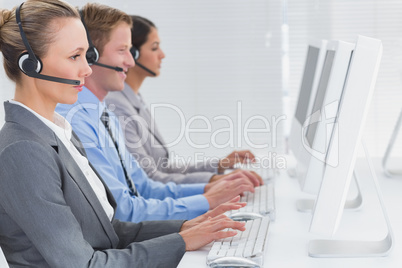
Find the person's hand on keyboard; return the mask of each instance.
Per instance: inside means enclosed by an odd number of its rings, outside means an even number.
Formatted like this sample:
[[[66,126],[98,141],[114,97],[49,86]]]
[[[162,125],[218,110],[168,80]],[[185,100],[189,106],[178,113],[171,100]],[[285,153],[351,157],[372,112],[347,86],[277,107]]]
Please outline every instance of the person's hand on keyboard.
[[[213,183],[219,180],[227,178],[231,175],[235,173],[239,173],[239,172],[245,175],[255,187],[262,185],[263,185],[263,180],[261,176],[255,172],[246,170],[237,169],[229,173],[221,175],[216,175],[212,176],[209,182],[209,183]]]
[[[237,234],[237,230],[241,231],[245,231],[245,223],[231,220],[226,216],[221,214],[215,217],[206,220],[186,230],[183,230],[179,233],[182,237],[186,245],[186,251],[191,251],[196,250],[216,240],[234,236]]]
[[[253,153],[250,152],[252,151],[247,150],[243,150],[241,151],[234,151],[227,156],[227,157],[220,159],[218,169],[218,173],[222,174],[227,169],[232,168],[238,163],[242,163],[253,162],[255,161],[255,157]]]
[[[253,183],[255,187],[257,187],[264,184],[262,177],[254,171],[248,170],[243,170],[239,169],[234,171],[235,172],[240,172],[247,176],[252,183]]]
[[[245,192],[254,192],[254,185],[246,174],[242,172],[237,172],[231,174],[225,178],[213,183],[206,184],[203,194],[209,203],[210,209],[214,209],[219,205],[230,200],[236,196],[241,195]]]
[[[214,209],[207,212],[191,220],[185,222],[182,226],[181,230],[183,231],[195,226],[209,219],[209,218],[213,218],[231,210],[237,210],[245,206],[247,204],[244,202],[239,202],[240,198],[240,196],[236,196],[236,197],[229,201],[220,205]]]

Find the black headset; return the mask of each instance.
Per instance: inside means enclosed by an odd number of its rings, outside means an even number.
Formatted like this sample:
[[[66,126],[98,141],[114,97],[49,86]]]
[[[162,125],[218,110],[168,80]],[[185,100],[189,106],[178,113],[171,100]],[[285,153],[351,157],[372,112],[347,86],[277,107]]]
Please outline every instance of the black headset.
[[[84,20],[83,13],[81,9],[80,12],[81,20],[83,24],[86,31],[89,47],[86,53],[86,58],[89,65],[97,65],[102,67],[107,68],[114,70],[118,72],[123,72],[123,69],[120,67],[116,67],[104,64],[98,62],[99,58],[99,53],[95,46],[94,46],[92,42]]]
[[[144,70],[148,72],[154,76],[156,76],[156,73],[152,71],[148,68],[138,62],[138,59],[140,56],[139,50],[136,47],[132,46],[132,49],[131,47],[130,51],[134,59],[136,65],[143,69]]]
[[[16,21],[19,27],[21,37],[27,51],[21,54],[18,59],[18,65],[20,70],[25,74],[30,77],[36,78],[49,81],[68,84],[76,85],[80,85],[80,80],[75,80],[67,79],[40,74],[42,67],[42,63],[40,59],[36,57],[31,47],[23,30],[20,15],[20,10],[24,2],[16,9]]]

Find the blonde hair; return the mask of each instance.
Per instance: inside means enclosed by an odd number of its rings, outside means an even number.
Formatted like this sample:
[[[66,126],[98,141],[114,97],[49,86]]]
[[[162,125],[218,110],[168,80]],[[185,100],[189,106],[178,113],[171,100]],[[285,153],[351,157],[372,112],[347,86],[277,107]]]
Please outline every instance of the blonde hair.
[[[55,27],[49,27],[54,20],[62,18],[80,18],[77,9],[71,5],[61,0],[27,0],[22,6],[20,10],[21,24],[31,47],[36,56],[40,58],[45,56],[49,46],[52,44],[54,36],[57,30]],[[23,43],[16,20],[16,7],[11,10],[0,9],[0,50],[3,55],[3,64],[7,75],[12,81],[16,82],[21,78],[21,72],[18,66],[18,58],[26,49]]]
[[[132,28],[132,21],[130,16],[122,11],[108,6],[96,3],[88,3],[82,8],[81,13],[87,28],[90,37],[93,44],[96,48],[101,56],[102,55],[104,47],[110,40],[111,33],[114,28],[123,22],[127,23]]]

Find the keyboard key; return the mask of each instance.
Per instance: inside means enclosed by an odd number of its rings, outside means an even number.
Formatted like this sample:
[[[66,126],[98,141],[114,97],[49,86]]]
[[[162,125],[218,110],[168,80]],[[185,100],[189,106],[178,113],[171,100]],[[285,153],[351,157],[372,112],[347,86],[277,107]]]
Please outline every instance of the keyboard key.
[[[265,246],[267,240],[270,218],[268,217],[264,217],[256,219],[247,221],[245,226],[246,230],[242,232],[238,232],[236,236],[232,237],[231,243],[225,239],[215,241],[212,246],[207,257],[207,264],[219,258],[226,257],[236,257],[245,258],[255,262],[262,266]]]
[[[251,212],[260,214],[264,216],[268,215],[272,221],[275,219],[275,190],[273,182],[269,182],[264,185],[255,188],[255,193],[246,192],[241,198],[240,202],[246,202],[247,204],[246,206],[238,210],[234,210],[226,213],[226,215],[230,217],[230,215],[239,212]]]

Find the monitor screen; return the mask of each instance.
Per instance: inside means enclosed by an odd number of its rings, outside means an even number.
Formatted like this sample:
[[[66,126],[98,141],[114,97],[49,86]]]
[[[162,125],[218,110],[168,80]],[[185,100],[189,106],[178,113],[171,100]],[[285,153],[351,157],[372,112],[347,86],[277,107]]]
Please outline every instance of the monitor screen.
[[[298,102],[296,110],[295,117],[302,126],[306,119],[307,111],[309,104],[311,94],[318,60],[320,49],[321,48],[313,46],[309,45],[308,50],[304,71],[304,72],[299,94]]]
[[[319,115],[323,106],[323,103],[325,96],[329,80],[332,68],[335,55],[335,50],[328,50],[325,59],[323,68],[321,73],[321,77],[319,83],[313,106],[312,115],[314,114]],[[307,128],[306,133],[307,142],[308,142],[311,148],[317,128],[318,120],[310,123]]]
[[[343,90],[347,73],[350,63],[351,57],[355,44],[346,42],[339,40],[333,40],[328,43],[325,59],[311,110],[311,115],[308,116],[302,130],[303,142],[303,146],[307,152],[299,162],[299,181],[302,191],[313,194],[317,194],[320,186],[323,172],[325,165],[329,142],[332,136],[332,131]],[[309,208],[300,209],[303,211],[312,209],[311,204]]]

